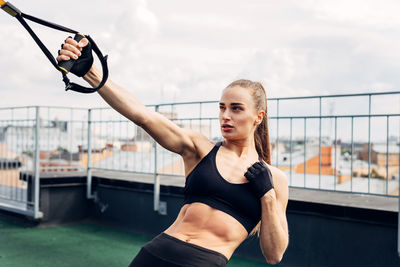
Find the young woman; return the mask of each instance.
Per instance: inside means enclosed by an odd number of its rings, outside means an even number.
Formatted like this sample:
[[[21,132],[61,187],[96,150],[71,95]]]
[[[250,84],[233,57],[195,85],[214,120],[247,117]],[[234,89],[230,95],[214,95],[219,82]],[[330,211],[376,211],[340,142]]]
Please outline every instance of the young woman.
[[[150,242],[145,245],[132,261],[130,266],[225,266],[235,250],[250,234],[258,233],[262,252],[268,264],[276,264],[280,262],[288,245],[288,227],[285,213],[288,200],[288,183],[285,174],[277,168],[270,165],[270,153],[267,114],[266,92],[260,83],[246,80],[239,80],[232,83],[223,90],[220,102],[219,122],[224,141],[216,144],[210,141],[200,133],[181,128],[160,114],[148,109],[137,99],[109,79],[104,86],[98,91],[102,98],[114,109],[145,130],[163,147],[182,156],[184,162],[186,181],[184,192],[184,204],[173,224]],[[89,48],[87,39],[81,40],[79,44],[71,38],[67,38],[60,52],[57,61],[67,60],[71,58],[77,59],[83,54],[82,49]],[[81,59],[89,63],[84,78],[91,86],[96,87],[101,81],[101,73],[94,67],[92,59]]]

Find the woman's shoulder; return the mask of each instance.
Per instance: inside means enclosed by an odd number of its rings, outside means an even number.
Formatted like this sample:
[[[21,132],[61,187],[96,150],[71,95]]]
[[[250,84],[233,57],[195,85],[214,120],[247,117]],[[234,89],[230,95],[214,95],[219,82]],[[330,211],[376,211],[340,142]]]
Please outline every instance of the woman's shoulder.
[[[196,153],[199,157],[202,157],[209,153],[211,150],[216,144],[217,143],[210,140],[204,135],[200,133],[196,132],[192,132],[192,136],[191,136],[193,143],[195,147]]]
[[[286,173],[277,167],[266,163],[271,172],[273,181],[275,188],[288,188],[288,179]]]
[[[187,132],[192,142],[193,147],[189,149],[187,149],[187,153],[186,153],[182,156],[184,160],[193,161],[197,161],[202,158],[210,152],[215,145],[217,143],[210,140],[204,135],[200,133],[191,130]]]
[[[287,179],[287,177],[286,173],[282,171],[282,170],[275,166],[267,163],[266,164],[271,171],[272,174],[275,175],[276,175],[283,179]]]

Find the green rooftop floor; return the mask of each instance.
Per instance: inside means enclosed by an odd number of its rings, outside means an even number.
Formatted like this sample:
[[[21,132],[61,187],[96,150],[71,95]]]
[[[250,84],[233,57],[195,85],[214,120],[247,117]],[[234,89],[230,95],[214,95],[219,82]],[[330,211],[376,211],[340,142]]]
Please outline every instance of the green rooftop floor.
[[[150,240],[148,237],[130,233],[122,230],[85,223],[62,226],[42,227],[28,227],[13,223],[0,218],[0,266],[5,267],[35,266],[42,267],[83,266],[87,267],[94,266],[128,266],[131,261],[138,252],[143,244]],[[246,266],[269,266],[267,264],[241,259],[236,257],[232,257],[227,266],[231,267]]]

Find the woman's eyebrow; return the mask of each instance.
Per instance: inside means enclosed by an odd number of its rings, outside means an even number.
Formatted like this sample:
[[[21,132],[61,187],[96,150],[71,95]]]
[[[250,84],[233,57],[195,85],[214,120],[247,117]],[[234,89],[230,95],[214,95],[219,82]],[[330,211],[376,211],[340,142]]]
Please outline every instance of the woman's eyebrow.
[[[245,104],[241,103],[231,103],[231,106],[242,106]]]
[[[231,103],[230,106],[244,106],[244,104],[242,103]],[[225,106],[225,103],[221,102],[218,104],[221,106]]]

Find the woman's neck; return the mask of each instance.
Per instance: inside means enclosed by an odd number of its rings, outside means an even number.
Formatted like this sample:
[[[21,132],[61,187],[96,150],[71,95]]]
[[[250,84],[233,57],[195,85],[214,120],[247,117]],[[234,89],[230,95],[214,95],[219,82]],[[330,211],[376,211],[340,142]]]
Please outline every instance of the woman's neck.
[[[257,152],[255,147],[255,143],[254,138],[250,138],[252,139],[238,140],[224,140],[223,145],[225,148],[231,151],[237,155],[239,157],[249,157],[254,156],[253,154],[257,155],[258,158]]]

